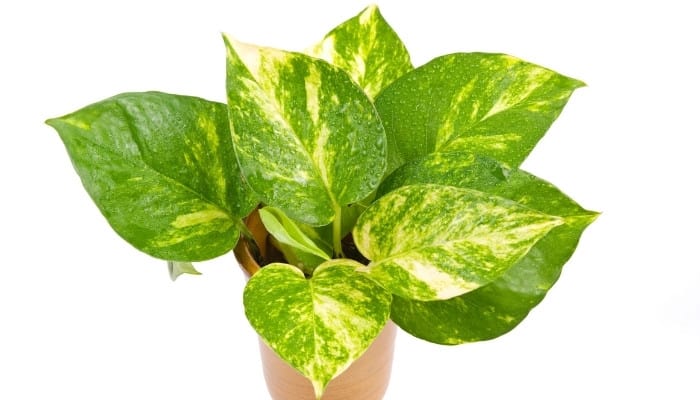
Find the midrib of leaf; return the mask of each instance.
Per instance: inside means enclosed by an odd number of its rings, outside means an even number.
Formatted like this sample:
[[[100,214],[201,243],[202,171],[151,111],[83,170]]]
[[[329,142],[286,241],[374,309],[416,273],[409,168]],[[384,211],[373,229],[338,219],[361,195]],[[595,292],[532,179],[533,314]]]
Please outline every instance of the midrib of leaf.
[[[370,28],[370,34],[368,35],[370,40],[366,41],[361,41],[359,50],[361,54],[363,62],[362,63],[363,68],[361,72],[359,86],[364,89],[367,83],[367,61],[369,61],[368,55],[371,54],[372,45],[376,42],[377,36],[376,28],[377,28],[376,24],[369,24]],[[366,15],[369,16],[369,14]]]
[[[477,78],[478,77],[474,77],[458,91],[456,95],[450,101],[450,112],[442,123],[435,136],[435,151],[440,151],[445,144],[449,143],[455,137],[461,134],[457,129],[453,129],[452,132],[442,133],[446,128],[453,127],[455,122],[459,115],[462,104],[466,102],[473,91]],[[426,149],[429,149],[429,136],[431,136],[430,132],[426,129],[424,132],[424,144]],[[473,105],[476,109],[478,113],[478,105]]]
[[[222,211],[233,221],[235,225],[240,225],[237,220],[228,209],[222,209],[221,205],[212,201],[201,193],[180,181],[167,175],[151,165],[144,160],[142,150],[138,141],[134,141],[139,151],[138,163],[137,161],[125,156],[91,140],[89,136],[79,136],[100,150],[101,152],[114,155],[123,160],[128,164],[135,167],[135,169],[146,169],[154,172],[159,176],[175,185],[183,188],[189,192],[195,197],[206,203],[210,204]],[[133,124],[131,118],[127,116],[126,119],[130,129],[130,135],[134,138]],[[123,105],[119,104],[118,107],[124,111]]]
[[[483,247],[483,245],[472,240],[472,236],[468,238],[451,240],[439,240],[435,242],[432,242],[428,245],[413,248],[397,253],[391,255],[380,260],[370,262],[368,265],[358,270],[365,272],[371,270],[375,266],[386,262],[390,262],[397,258],[399,259],[413,253],[419,253],[426,250],[434,249],[438,249],[442,247],[448,247],[462,243],[468,243],[476,246]]]
[[[566,221],[566,225],[574,226],[582,222],[589,224],[593,222],[600,214],[596,212],[590,212],[588,213],[572,214],[561,217]]]
[[[504,111],[517,108],[528,100],[528,96],[540,88],[545,86],[546,84],[557,76],[553,71],[545,70],[540,71],[541,74],[547,73],[547,78],[540,82],[539,81],[537,86],[533,85],[528,86],[528,90],[520,91],[519,94],[520,99],[510,105],[502,103],[503,93],[495,102],[487,112],[477,121],[475,125]]]
[[[303,153],[311,163],[317,175],[323,183],[324,188],[330,199],[334,207],[334,211],[337,219],[339,215],[337,211],[340,207],[337,200],[331,191],[331,186],[326,174],[322,173],[320,167],[316,161],[316,159],[310,151],[304,144],[300,137],[299,133],[293,127],[277,99],[274,95],[270,95],[269,93],[257,79],[248,66],[243,60],[235,51],[235,46],[229,42],[229,46],[234,50],[234,56],[240,60],[242,66],[245,68],[255,84],[267,97],[271,99],[274,109],[281,118],[287,129],[294,134],[295,141],[302,150],[303,148]],[[225,40],[229,40],[227,37]],[[263,50],[264,48],[259,49]]]
[[[309,282],[309,290],[310,298],[312,306],[313,314],[313,324],[314,346],[314,355],[315,363],[319,363],[322,361],[319,359],[320,353],[319,348],[319,344],[317,339],[318,335],[317,330],[318,319],[316,309],[316,305],[314,300],[314,296],[313,279],[308,279],[307,282]]]
[[[312,153],[303,144],[297,131],[293,129],[290,130],[294,133],[304,150],[304,154],[311,160],[314,168],[324,185],[324,188],[330,200],[331,200],[335,216],[334,221],[340,217],[339,209],[340,209],[337,199],[331,191],[331,183],[329,180],[328,174],[322,171],[320,165],[320,161],[325,153],[324,145],[326,144],[331,134],[330,127],[325,126],[327,133],[323,133],[324,137],[324,144],[316,143],[316,147]],[[318,92],[320,91],[321,81],[317,81],[308,75],[304,78],[311,81],[314,85],[316,89],[315,97],[317,102],[319,101],[319,97]],[[323,122],[317,117],[316,119],[310,114],[314,129],[319,129],[323,130]],[[317,151],[320,155],[318,159],[314,156]],[[315,70],[315,66],[309,69],[309,74],[311,74],[311,69]],[[320,113],[320,105],[317,105],[318,109]],[[285,123],[289,123],[286,118],[285,116]],[[318,140],[321,136],[320,134],[317,138]],[[334,68],[337,67],[330,65]]]
[[[320,320],[316,311],[316,305],[314,293],[314,284],[313,279],[305,279],[308,283],[309,287],[309,292],[310,300],[312,307],[312,322],[314,349],[314,365],[310,366],[311,368],[311,373],[315,376],[315,367],[318,365],[323,364],[323,360],[320,357],[320,353],[317,328]],[[314,391],[318,398],[320,398],[318,394],[323,392],[322,388],[316,388],[316,382],[312,380],[312,386],[314,386]]]

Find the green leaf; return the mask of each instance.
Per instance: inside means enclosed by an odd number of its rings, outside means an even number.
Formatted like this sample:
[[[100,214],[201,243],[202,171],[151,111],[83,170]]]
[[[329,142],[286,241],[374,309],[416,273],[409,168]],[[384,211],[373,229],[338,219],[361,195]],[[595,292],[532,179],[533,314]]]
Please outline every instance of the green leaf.
[[[307,253],[315,255],[328,261],[331,258],[330,253],[331,249],[322,250],[319,246],[300,229],[294,221],[289,218],[280,210],[273,207],[268,206],[259,210],[260,217],[268,232],[274,236],[279,241],[294,247]]]
[[[386,137],[381,123],[372,103],[358,86],[353,83],[346,73],[322,60],[301,54],[247,45],[234,41],[224,36],[227,52],[227,93],[234,145],[243,173],[254,190],[261,195],[265,203],[281,209],[291,218],[315,226],[325,225],[331,222],[343,206],[363,199],[378,186],[386,168]]]
[[[559,277],[563,266],[573,253],[584,229],[596,218],[598,214],[584,209],[551,184],[522,170],[511,169],[492,159],[467,153],[435,153],[405,165],[388,177],[378,191],[380,196],[404,185],[435,183],[473,189],[504,197],[536,210],[561,217],[566,223],[555,228],[533,246],[530,251],[502,276],[491,283],[471,292],[445,301],[421,302],[395,296],[392,306],[392,319],[407,332],[432,342],[444,344],[456,344],[491,339],[506,333],[518,325],[543,298]]]
[[[459,53],[439,57],[405,75],[396,81],[377,98],[376,105],[384,123],[389,143],[389,173],[406,162],[434,152],[469,151],[486,155],[516,167],[521,164],[560,113],[573,91],[585,84],[550,70],[504,54],[470,53]]]
[[[225,105],[197,98],[155,92],[122,94],[91,105],[61,118],[50,119],[46,122],[57,130],[87,191],[115,231],[135,247],[151,255],[165,260],[196,261],[213,258],[231,250],[239,237],[240,218],[246,215],[255,207],[256,199],[243,180],[238,169],[231,141]]]
[[[342,208],[341,217],[342,215],[340,237],[344,238],[351,233],[359,217],[369,206],[375,198],[375,194],[374,191],[371,195],[364,199],[346,207]],[[333,234],[333,224],[317,227],[310,227],[307,225],[301,225],[302,229],[310,236],[316,237],[315,241],[318,243],[323,243],[332,248]]]
[[[193,264],[189,262],[167,261],[167,264],[170,277],[172,281],[175,281],[180,275],[184,274],[201,275],[201,273],[194,268]]]
[[[361,264],[351,260],[339,259],[326,262],[317,268],[312,278],[307,280],[298,268],[284,264],[271,264],[262,269],[251,278],[244,291],[244,304],[247,317],[253,327],[263,339],[279,356],[304,375],[310,379],[319,399],[330,380],[342,372],[367,349],[388,321],[391,301],[391,295],[364,275],[355,271]]]
[[[331,259],[332,249],[323,250],[318,246],[324,243],[316,243],[304,233],[300,227],[280,210],[269,206],[259,210],[260,217],[267,231],[281,244],[286,245],[280,247],[287,261],[299,267],[306,273],[311,273],[321,262]]]
[[[339,25],[327,34],[322,41],[313,46],[307,53],[312,56],[320,58],[345,70],[364,90],[370,98],[374,99],[385,87],[404,74],[413,69],[408,52],[399,37],[382,16],[377,6],[372,5],[364,9],[361,13]]]
[[[498,278],[531,249],[533,245],[553,228],[563,223],[561,219],[532,210],[509,200],[472,190],[429,184],[402,187],[380,198],[362,214],[352,234],[360,252],[372,262],[364,269],[372,277],[394,294],[417,300],[435,300],[451,298],[476,289]]]

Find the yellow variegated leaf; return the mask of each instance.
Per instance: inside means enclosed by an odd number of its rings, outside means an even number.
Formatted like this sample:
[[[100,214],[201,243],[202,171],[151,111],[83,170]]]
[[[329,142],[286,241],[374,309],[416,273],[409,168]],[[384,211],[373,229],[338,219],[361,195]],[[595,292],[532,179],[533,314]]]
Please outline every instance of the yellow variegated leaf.
[[[363,199],[377,187],[386,167],[386,137],[381,123],[372,103],[358,86],[353,83],[346,73],[322,60],[301,54],[243,44],[224,36],[227,52],[227,92],[233,141],[241,168],[249,183],[267,204],[280,208],[289,216],[305,223],[318,226],[328,224],[340,213],[341,207]]]
[[[502,275],[530,250],[533,245],[553,228],[564,223],[561,218],[547,215],[522,206],[510,200],[476,191],[448,186],[427,184],[402,187],[388,194],[371,205],[359,219],[353,233],[357,248],[372,262],[363,270],[394,294],[417,300],[435,300],[453,298],[488,284]]]
[[[384,19],[376,5],[371,5],[356,16],[346,21],[335,28],[326,35],[323,40],[307,51],[309,55],[321,58],[343,69],[362,87],[369,97],[373,99],[386,87],[396,79],[413,69],[409,55],[404,45],[396,33]]]
[[[329,381],[341,373],[367,349],[388,321],[391,301],[391,295],[367,277],[355,271],[363,265],[351,260],[338,259],[325,262],[316,269],[312,278],[307,280],[299,269],[287,264],[271,264],[263,268],[250,279],[244,292],[244,302],[246,315],[253,327],[263,339],[278,355],[310,380],[319,400]]]
[[[476,190],[510,199],[534,210],[561,217],[565,223],[553,229],[530,249],[528,253],[496,280],[478,289],[444,301],[416,301],[396,296],[392,304],[392,319],[406,331],[423,339],[442,344],[455,344],[492,339],[510,331],[524,319],[532,308],[538,304],[557,280],[565,263],[573,253],[584,229],[595,220],[598,214],[584,209],[551,184],[521,170],[508,168],[498,161],[469,153],[460,152],[456,153],[435,153],[408,163],[397,170],[386,179],[378,190],[378,197],[402,186],[429,183],[447,185]]]
[[[158,258],[180,261],[197,261],[213,258],[231,250],[238,239],[240,219],[254,208],[256,200],[240,174],[233,151],[225,105],[192,97],[153,92],[122,94],[94,104],[60,118],[52,119],[46,122],[57,130],[87,191],[116,232],[137,248]]]
[[[521,164],[560,113],[574,90],[584,85],[583,82],[567,77],[545,68],[505,54],[473,53],[458,53],[439,57],[399,78],[377,98],[376,105],[386,129],[389,145],[389,173],[404,163],[434,152],[468,151],[485,155],[515,167]]]

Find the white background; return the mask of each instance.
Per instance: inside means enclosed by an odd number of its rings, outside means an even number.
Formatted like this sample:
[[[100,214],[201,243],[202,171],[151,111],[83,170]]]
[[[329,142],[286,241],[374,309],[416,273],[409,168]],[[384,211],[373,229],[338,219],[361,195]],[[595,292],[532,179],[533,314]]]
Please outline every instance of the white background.
[[[588,230],[554,290],[515,331],[494,341],[453,347],[433,345],[401,333],[398,339],[393,379],[386,399],[613,399],[618,398],[697,399],[700,352],[700,288],[698,187],[699,74],[697,12],[681,1],[640,2],[476,1],[448,3],[434,0],[416,2],[380,1],[380,10],[406,43],[416,66],[442,54],[459,51],[506,52],[588,82],[578,91],[523,168],[553,182],[587,208],[604,212]],[[228,32],[241,40],[299,51],[319,39],[332,27],[359,12],[366,5],[363,1],[332,2],[202,1],[151,4],[142,0],[111,2],[2,2],[0,14],[0,399],[266,399],[254,334],[242,314],[241,295],[244,279],[231,255],[198,266],[205,275],[169,282],[164,264],[133,249],[112,232],[82,188],[57,134],[42,122],[120,92],[158,90],[224,101],[224,51],[219,32]]]

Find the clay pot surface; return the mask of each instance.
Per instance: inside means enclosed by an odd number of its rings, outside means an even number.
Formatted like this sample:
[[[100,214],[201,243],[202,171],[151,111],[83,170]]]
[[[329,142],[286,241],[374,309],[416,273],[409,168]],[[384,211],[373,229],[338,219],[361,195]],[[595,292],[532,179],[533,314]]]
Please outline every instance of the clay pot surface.
[[[321,400],[381,400],[387,389],[391,373],[396,332],[396,325],[390,321],[366,352],[346,370],[330,382]],[[264,375],[272,400],[315,400],[313,388],[309,380],[283,360],[261,339],[259,342]],[[241,239],[234,251],[243,271],[249,277],[259,270],[260,266],[251,253],[251,249],[246,240]],[[267,239],[268,235],[256,212],[247,219],[246,223],[256,239],[263,257],[273,250]]]

